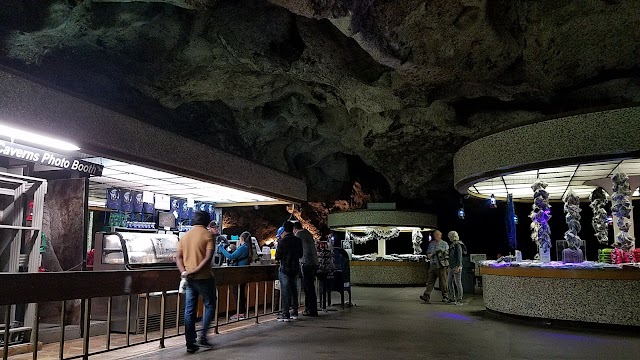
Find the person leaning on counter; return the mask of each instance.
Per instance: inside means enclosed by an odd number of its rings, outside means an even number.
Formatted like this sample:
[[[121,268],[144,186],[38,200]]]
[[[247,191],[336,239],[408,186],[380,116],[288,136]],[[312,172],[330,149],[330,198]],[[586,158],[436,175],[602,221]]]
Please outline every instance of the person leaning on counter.
[[[243,266],[250,265],[252,261],[251,234],[245,231],[241,234],[239,239],[240,245],[231,253],[226,250],[223,244],[218,245],[220,253],[224,255],[233,265],[231,266]],[[240,301],[239,310],[235,316],[230,319],[235,320],[239,320],[243,319],[246,312],[246,284],[239,284],[240,291],[238,294],[238,287],[234,285],[233,290],[235,301]]]

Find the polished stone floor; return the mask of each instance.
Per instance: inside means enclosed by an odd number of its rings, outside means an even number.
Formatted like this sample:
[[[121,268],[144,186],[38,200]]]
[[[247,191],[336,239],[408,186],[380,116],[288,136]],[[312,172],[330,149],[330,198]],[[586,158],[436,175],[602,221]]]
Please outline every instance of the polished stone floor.
[[[446,305],[438,302],[439,296],[434,292],[433,303],[425,304],[417,299],[423,290],[419,288],[355,288],[352,293],[356,307],[321,314],[320,318],[305,318],[295,322],[283,323],[272,321],[221,335],[212,336],[215,350],[201,351],[193,355],[186,354],[183,346],[177,344],[160,351],[153,351],[133,358],[152,360],[157,359],[262,359],[435,359],[640,359],[640,336],[612,332],[557,329],[543,326],[504,321],[487,315],[483,308],[481,296],[469,297],[463,306]]]

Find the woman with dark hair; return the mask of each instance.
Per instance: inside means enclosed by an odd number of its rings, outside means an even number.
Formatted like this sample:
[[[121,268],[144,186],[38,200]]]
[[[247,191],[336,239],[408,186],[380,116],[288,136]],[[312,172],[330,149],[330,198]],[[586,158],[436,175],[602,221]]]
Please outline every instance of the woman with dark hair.
[[[239,245],[236,250],[230,253],[225,249],[223,244],[218,245],[220,253],[226,257],[229,261],[230,266],[246,266],[251,264],[253,260],[253,253],[251,244],[252,238],[250,233],[245,231],[240,236],[239,241]],[[230,319],[235,320],[240,320],[245,318],[246,308],[246,284],[239,284],[240,291],[238,295],[238,287],[234,286],[233,289],[235,301],[240,302],[237,314]]]

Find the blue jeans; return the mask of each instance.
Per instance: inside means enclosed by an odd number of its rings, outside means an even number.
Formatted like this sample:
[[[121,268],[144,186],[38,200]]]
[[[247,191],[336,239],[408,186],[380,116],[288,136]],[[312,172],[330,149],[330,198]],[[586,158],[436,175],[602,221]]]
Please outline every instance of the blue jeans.
[[[214,316],[216,305],[216,296],[215,281],[213,277],[209,279],[195,280],[188,280],[186,292],[185,317],[185,336],[187,345],[195,344],[196,340],[196,326],[195,328],[198,300],[199,296],[203,297],[204,310],[202,328],[202,338],[206,338],[207,333]]]
[[[298,301],[297,280],[297,275],[288,275],[284,273],[280,267],[279,274],[279,278],[281,290],[282,306],[282,317],[289,318],[289,308],[292,307],[293,309],[292,313],[297,314],[299,305]]]

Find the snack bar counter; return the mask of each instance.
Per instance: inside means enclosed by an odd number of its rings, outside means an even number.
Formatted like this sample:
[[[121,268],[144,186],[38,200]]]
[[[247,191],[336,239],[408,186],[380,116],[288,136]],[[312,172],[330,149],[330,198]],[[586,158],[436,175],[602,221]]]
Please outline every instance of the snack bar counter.
[[[600,268],[584,268],[572,267],[566,268],[503,266],[489,266],[483,265],[480,271],[483,278],[483,293],[485,306],[488,310],[505,315],[553,320],[632,326],[640,326],[640,267],[627,266]]]

